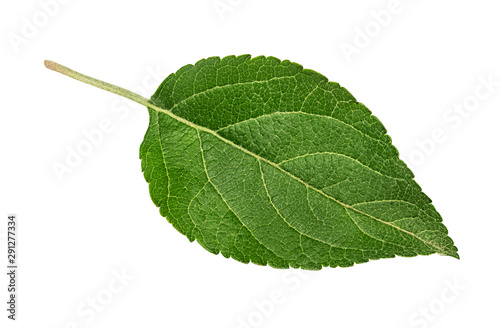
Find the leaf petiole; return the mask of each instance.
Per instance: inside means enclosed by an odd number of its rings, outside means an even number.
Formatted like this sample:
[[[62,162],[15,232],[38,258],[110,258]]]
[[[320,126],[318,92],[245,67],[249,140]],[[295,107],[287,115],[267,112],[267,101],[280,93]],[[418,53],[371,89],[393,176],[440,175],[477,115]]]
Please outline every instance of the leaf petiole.
[[[88,76],[75,71],[62,65],[55,62],[49,60],[45,60],[44,63],[47,68],[51,70],[62,74],[87,84],[110,92],[124,97],[143,105],[147,107],[151,105],[150,100],[140,95],[120,87]]]

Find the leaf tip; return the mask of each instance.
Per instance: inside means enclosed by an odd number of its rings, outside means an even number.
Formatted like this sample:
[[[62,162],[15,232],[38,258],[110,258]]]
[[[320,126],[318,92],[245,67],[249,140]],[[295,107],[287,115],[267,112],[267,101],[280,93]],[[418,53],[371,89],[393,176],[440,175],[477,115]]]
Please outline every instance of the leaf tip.
[[[459,260],[460,258],[459,254],[458,254],[457,250],[452,250],[444,253],[440,253],[440,255],[449,256],[455,258]]]

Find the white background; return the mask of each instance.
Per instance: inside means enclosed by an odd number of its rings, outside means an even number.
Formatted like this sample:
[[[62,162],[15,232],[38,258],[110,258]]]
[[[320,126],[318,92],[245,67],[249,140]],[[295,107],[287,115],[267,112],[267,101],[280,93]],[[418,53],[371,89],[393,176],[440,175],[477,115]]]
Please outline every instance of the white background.
[[[500,81],[499,4],[493,1],[401,1],[382,25],[372,15],[393,8],[390,1],[266,1],[262,0],[134,1],[60,0],[48,16],[37,0],[20,1],[3,1],[0,10],[1,33],[0,90],[0,230],[2,274],[0,279],[1,327],[374,327],[499,327],[498,238],[500,223],[498,212],[500,89],[498,85],[487,95],[479,79]],[[196,243],[191,243],[160,216],[150,197],[141,171],[138,150],[149,121],[146,109],[123,101],[119,97],[91,87],[45,69],[43,59],[50,59],[89,75],[135,90],[143,87],[149,97],[162,79],[182,66],[205,57],[248,54],[289,59],[316,70],[345,87],[383,122],[403,158],[413,166],[417,181],[433,201],[458,248],[461,260],[437,255],[378,260],[348,268],[328,268],[315,272],[282,270],[241,263],[210,254]],[[6,319],[6,215],[14,212],[19,217],[19,288],[18,321]],[[54,163],[65,165],[68,152],[87,139],[83,132],[97,129],[104,118],[114,128],[73,168],[59,179],[53,168]],[[466,102],[472,108],[463,117],[452,109]],[[122,284],[113,277],[124,270],[129,280]],[[349,44],[358,50],[348,57],[341,49]],[[428,142],[437,128],[444,135],[436,141]],[[474,104],[476,88],[481,88],[483,99]],[[270,305],[271,294],[281,294],[278,304]],[[230,6],[226,12],[218,12],[214,4]],[[370,36],[363,40],[359,33],[368,27]],[[96,298],[98,311],[89,306],[92,298]],[[417,144],[426,144],[426,154]],[[34,22],[36,30],[26,27]]]

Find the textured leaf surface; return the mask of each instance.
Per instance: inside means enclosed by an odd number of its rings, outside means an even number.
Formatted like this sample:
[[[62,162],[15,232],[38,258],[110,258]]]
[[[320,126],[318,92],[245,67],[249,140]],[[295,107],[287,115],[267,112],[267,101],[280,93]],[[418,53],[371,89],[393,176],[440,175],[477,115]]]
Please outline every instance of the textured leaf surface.
[[[152,200],[171,224],[191,241],[196,240],[210,252],[241,261],[283,268],[319,269],[324,266],[348,266],[374,259],[440,253],[458,258],[457,250],[450,238],[439,214],[413,178],[413,174],[402,161],[380,121],[345,89],[315,71],[303,69],[300,65],[270,57],[231,56],[224,58],[212,57],[184,67],[163,82],[151,99],[150,123],[140,150],[143,171],[150,188]]]

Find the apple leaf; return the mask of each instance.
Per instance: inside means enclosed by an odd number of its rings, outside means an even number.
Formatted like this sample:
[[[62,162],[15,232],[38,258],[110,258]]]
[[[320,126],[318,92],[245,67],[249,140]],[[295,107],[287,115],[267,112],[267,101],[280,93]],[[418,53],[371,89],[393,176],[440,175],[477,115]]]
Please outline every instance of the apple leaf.
[[[146,106],[149,112],[150,122],[140,150],[143,171],[154,203],[171,224],[191,241],[195,240],[208,251],[241,261],[281,268],[320,269],[324,267],[343,267],[376,259],[437,253],[458,258],[457,251],[440,216],[414,179],[414,175],[403,162],[381,122],[345,89],[318,73],[286,60],[281,61],[273,57],[255,57],[245,56],[213,57],[183,67],[165,79],[150,100],[118,87],[83,75],[53,62],[46,61],[46,67],[82,81],[126,97]]]

